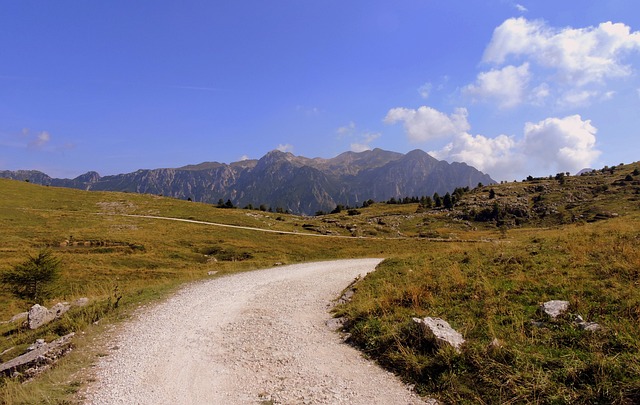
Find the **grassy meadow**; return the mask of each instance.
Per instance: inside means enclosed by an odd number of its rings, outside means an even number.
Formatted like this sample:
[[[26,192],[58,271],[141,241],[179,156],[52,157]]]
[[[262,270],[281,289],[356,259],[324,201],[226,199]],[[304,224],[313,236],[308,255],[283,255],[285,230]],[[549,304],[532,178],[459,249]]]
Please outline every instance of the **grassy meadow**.
[[[349,341],[383,366],[396,373],[422,393],[448,403],[640,403],[640,199],[638,165],[626,165],[581,176],[532,180],[477,188],[462,195],[453,210],[420,207],[416,204],[375,204],[370,207],[311,218],[268,212],[230,209],[150,195],[77,191],[0,179],[0,274],[45,248],[61,259],[61,277],[47,306],[87,296],[92,301],[87,307],[74,308],[58,321],[32,332],[17,322],[0,324],[0,361],[10,360],[38,338],[50,339],[76,331],[75,349],[51,370],[27,384],[8,378],[0,380],[0,404],[76,403],[77,393],[91,377],[85,372],[103,349],[109,326],[128,316],[135,308],[166,296],[182,283],[280,264],[354,257],[387,257],[378,270],[359,281],[353,301],[336,309],[337,315],[346,316]],[[461,353],[437,347],[424,339],[411,318],[428,316],[444,318],[467,339]],[[552,299],[569,300],[570,312],[602,326],[595,333],[578,328],[569,314],[548,322],[536,311],[540,303]],[[31,303],[13,297],[7,289],[0,291],[0,322],[28,309]],[[269,232],[139,217],[130,215],[160,216],[263,229]]]

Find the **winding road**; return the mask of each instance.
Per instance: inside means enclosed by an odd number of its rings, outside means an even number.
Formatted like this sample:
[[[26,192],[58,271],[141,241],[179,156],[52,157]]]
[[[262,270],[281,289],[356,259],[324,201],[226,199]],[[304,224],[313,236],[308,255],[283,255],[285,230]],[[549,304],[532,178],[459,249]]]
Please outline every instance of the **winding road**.
[[[86,404],[425,404],[393,375],[362,357],[361,353],[342,342],[340,337],[326,326],[332,302],[354,278],[374,270],[380,259],[356,259],[291,265],[225,276],[186,286],[169,299],[142,311],[120,329],[108,355],[101,358],[96,366],[96,380],[86,394]]]

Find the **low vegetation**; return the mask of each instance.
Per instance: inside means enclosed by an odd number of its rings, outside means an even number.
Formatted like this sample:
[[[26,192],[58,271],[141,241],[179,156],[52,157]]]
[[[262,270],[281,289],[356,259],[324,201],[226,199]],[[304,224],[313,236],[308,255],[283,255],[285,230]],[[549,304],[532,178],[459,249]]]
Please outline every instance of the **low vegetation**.
[[[292,216],[285,213],[223,208],[150,195],[90,192],[49,187],[1,179],[0,222],[0,275],[5,289],[0,292],[0,320],[8,320],[37,301],[47,306],[84,297],[91,299],[86,307],[73,308],[60,319],[34,331],[24,328],[21,321],[0,324],[0,362],[14,357],[39,338],[51,339],[78,331],[75,350],[50,371],[26,385],[16,378],[0,378],[0,404],[73,403],[75,393],[88,381],[77,371],[88,366],[100,353],[98,340],[107,325],[127,317],[134,308],[164,296],[186,282],[279,264],[352,257],[388,257],[378,270],[359,281],[353,301],[336,309],[346,319],[351,342],[375,360],[416,386],[417,391],[448,403],[640,403],[640,258],[640,176],[637,164],[590,172],[582,176],[558,176],[459,190],[447,198],[409,197],[389,203],[367,202],[357,209],[344,207],[317,217]],[[442,317],[468,340],[460,353],[437,347],[423,337],[411,317]],[[43,253],[56,264],[54,276],[36,296],[19,291],[11,277]],[[536,311],[541,302],[555,299],[569,300],[571,313],[548,322]],[[580,329],[572,319],[576,314],[603,327],[595,332]],[[142,216],[182,218],[199,222],[176,222]],[[266,233],[242,227],[271,231]]]

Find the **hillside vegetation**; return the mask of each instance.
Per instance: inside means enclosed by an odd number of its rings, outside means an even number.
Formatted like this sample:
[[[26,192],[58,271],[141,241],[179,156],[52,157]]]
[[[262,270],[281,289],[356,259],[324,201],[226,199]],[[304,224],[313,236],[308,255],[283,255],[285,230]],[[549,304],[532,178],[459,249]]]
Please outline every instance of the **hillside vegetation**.
[[[353,301],[337,309],[339,314],[346,317],[350,341],[384,366],[400,375],[420,392],[446,403],[531,403],[634,404],[640,401],[640,201],[637,165],[628,165],[575,177],[544,179],[502,185],[477,189],[465,195],[456,208],[432,216],[446,215],[480,229],[500,227],[501,239],[489,244],[439,244],[404,257],[388,260],[359,283]],[[461,351],[439,347],[424,337],[412,317],[444,318],[467,339]],[[538,311],[539,304],[552,300],[568,300],[571,306],[566,314],[551,320]],[[595,331],[584,330],[575,322],[578,315],[588,322],[597,322],[601,328]],[[497,215],[477,215],[484,210]]]
[[[336,210],[335,214],[305,217],[251,210],[217,208],[210,205],[149,195],[108,192],[91,192],[34,185],[24,182],[0,179],[0,274],[47,248],[61,261],[62,272],[48,305],[88,296],[91,305],[73,309],[58,320],[36,331],[25,330],[19,322],[0,324],[0,362],[16,356],[39,337],[49,340],[72,331],[85,333],[75,342],[78,347],[55,368],[27,385],[6,378],[0,381],[2,403],[69,403],[85,381],[76,371],[91,364],[92,359],[102,354],[91,351],[104,326],[123,318],[141,304],[162,297],[184,282],[281,264],[349,257],[388,257],[378,270],[357,283],[354,299],[336,310],[345,317],[349,340],[369,356],[415,385],[418,391],[448,403],[636,403],[640,401],[640,294],[637,289],[640,278],[640,173],[637,164],[599,170],[583,176],[559,176],[476,188],[456,194],[452,209],[415,203],[399,204],[376,203],[364,208]],[[444,318],[468,340],[461,353],[436,347],[422,336],[411,318],[428,316]],[[536,311],[539,303],[555,299],[570,301],[570,313],[603,326],[595,333],[578,328],[570,314],[548,322]],[[5,290],[0,293],[0,320],[7,320],[32,305]],[[205,223],[167,221],[142,215],[186,219]],[[223,224],[271,231],[222,227],[212,224]]]

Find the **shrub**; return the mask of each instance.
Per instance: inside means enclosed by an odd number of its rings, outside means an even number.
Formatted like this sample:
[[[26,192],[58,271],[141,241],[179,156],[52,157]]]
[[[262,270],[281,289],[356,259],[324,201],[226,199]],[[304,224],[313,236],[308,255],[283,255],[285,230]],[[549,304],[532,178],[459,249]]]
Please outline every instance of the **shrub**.
[[[56,258],[50,250],[44,250],[39,252],[36,256],[30,256],[27,260],[22,263],[17,265],[11,270],[5,273],[1,276],[0,281],[7,286],[10,292],[19,298],[26,300],[30,302],[42,304],[45,299],[51,296],[52,291],[52,286],[59,277],[60,269],[60,259]]]

